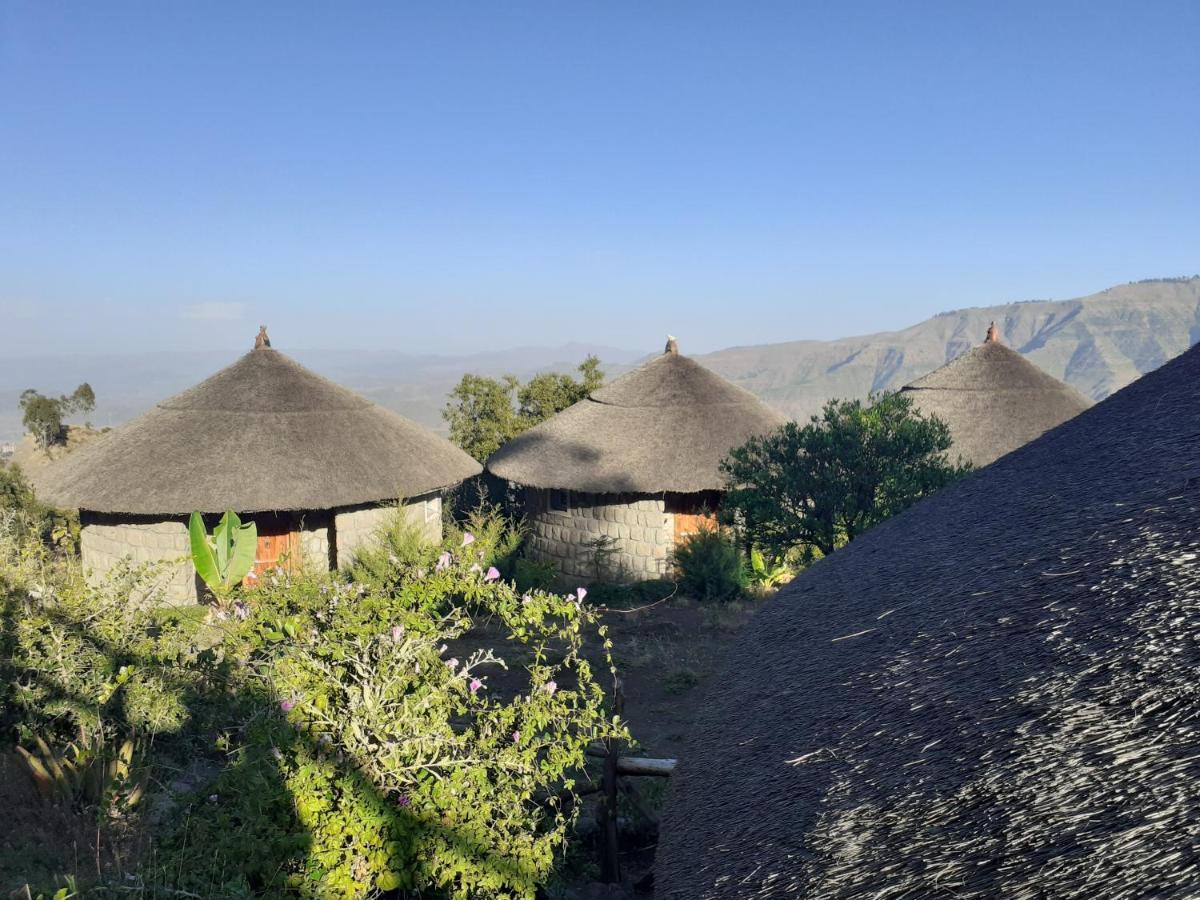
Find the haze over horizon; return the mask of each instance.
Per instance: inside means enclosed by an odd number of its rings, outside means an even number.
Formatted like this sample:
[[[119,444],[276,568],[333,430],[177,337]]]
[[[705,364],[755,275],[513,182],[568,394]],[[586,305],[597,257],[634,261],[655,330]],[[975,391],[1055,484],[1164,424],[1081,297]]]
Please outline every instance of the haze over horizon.
[[[242,349],[265,321],[282,347],[464,354],[502,348],[588,342],[638,350],[676,332],[690,352],[801,338],[827,339],[898,329],[944,310],[1033,299],[1079,297],[1121,282],[1198,271],[1200,175],[1192,157],[1200,135],[1200,59],[1194,52],[1200,8],[1188,3],[937,4],[920,17],[892,5],[572,5],[354,7],[108,4],[102,7],[14,2],[0,8],[0,359],[59,354]]]

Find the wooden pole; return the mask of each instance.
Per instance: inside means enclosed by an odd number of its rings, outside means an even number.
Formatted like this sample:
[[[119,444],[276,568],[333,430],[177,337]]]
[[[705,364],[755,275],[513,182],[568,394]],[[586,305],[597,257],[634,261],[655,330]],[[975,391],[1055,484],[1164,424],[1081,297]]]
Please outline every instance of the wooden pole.
[[[606,754],[602,782],[604,795],[600,807],[600,824],[603,837],[603,855],[601,861],[601,883],[619,883],[621,879],[617,821],[618,766],[620,750],[619,739],[609,738],[605,740]],[[620,679],[615,679],[613,715],[620,716],[623,709],[623,693]]]
[[[648,776],[669,777],[673,774],[677,764],[677,760],[672,758],[651,758],[619,756],[617,764],[617,773],[622,776]],[[586,751],[587,755],[599,759],[607,759],[609,754],[605,746],[598,744],[588,746]]]

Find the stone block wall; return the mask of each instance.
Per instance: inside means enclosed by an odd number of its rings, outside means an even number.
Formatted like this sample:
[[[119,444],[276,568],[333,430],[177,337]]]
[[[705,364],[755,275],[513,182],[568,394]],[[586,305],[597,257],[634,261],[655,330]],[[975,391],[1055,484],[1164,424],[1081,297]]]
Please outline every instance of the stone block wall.
[[[673,543],[674,523],[661,495],[627,494],[591,494],[576,492],[554,492],[529,488],[526,493],[527,515],[530,527],[530,555],[536,559],[553,563],[560,571],[560,586],[568,589],[582,583],[600,580],[618,583],[629,583],[663,577],[667,574]],[[597,542],[606,538],[612,553],[597,553]]]
[[[390,516],[394,515],[396,508],[390,505],[370,505],[339,510],[335,513],[334,522],[337,565],[343,567],[348,564],[355,550],[375,537],[377,533],[387,525]],[[408,521],[420,527],[431,542],[440,541],[442,536],[442,511],[440,494],[430,494],[406,502],[403,512]]]
[[[122,560],[128,558],[135,564],[182,561],[163,574],[163,601],[173,604],[191,604],[197,601],[194,569],[190,563],[190,548],[186,523],[182,520],[151,521],[129,520],[123,521],[116,517],[82,513],[80,543],[82,565],[92,583],[100,581]]]

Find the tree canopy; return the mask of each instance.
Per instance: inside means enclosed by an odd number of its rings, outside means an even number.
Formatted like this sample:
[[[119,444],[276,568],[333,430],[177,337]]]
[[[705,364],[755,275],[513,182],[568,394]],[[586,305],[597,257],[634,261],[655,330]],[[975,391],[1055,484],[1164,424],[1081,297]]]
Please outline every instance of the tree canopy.
[[[442,414],[450,429],[450,440],[481,463],[508,440],[588,396],[604,382],[598,357],[590,356],[577,367],[579,378],[564,373],[541,373],[523,383],[513,375],[506,375],[499,379],[471,374],[465,375],[450,393]]]
[[[62,442],[65,436],[64,419],[73,414],[92,412],[95,407],[95,394],[89,383],[85,382],[78,386],[70,396],[63,395],[57,398],[48,397],[31,388],[22,392],[18,403],[23,413],[23,425],[41,448],[45,449],[53,444]]]
[[[828,554],[884,520],[964,474],[970,467],[951,462],[947,454],[952,442],[948,427],[935,417],[926,417],[913,408],[911,399],[901,393],[887,393],[866,404],[859,400],[832,400],[806,424],[789,422],[770,434],[755,438],[733,451],[722,465],[729,486],[724,508],[742,517],[754,541],[781,552],[800,546]]]

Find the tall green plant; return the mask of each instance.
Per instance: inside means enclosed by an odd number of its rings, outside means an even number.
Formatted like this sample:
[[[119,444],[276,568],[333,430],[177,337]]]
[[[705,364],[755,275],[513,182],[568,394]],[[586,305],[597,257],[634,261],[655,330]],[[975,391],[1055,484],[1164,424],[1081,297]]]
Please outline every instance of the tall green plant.
[[[233,510],[227,510],[209,538],[199,512],[193,512],[188,525],[192,560],[199,575],[218,600],[224,600],[253,568],[257,543],[257,528],[254,522],[242,523]]]

